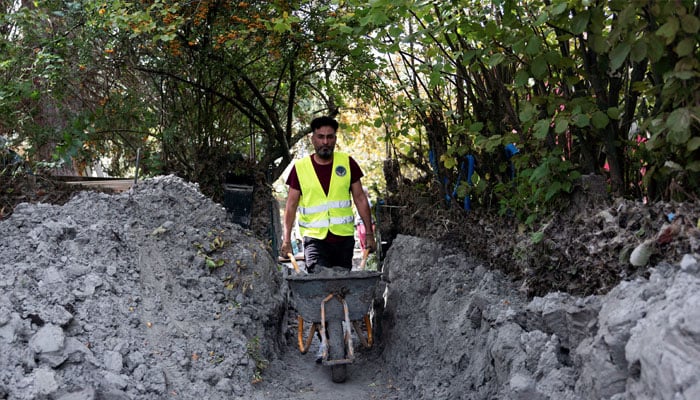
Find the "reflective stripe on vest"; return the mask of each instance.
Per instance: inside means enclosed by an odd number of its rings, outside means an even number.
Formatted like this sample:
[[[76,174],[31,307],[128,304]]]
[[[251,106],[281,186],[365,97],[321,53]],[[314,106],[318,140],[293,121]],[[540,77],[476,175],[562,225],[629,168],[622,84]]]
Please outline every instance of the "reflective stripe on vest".
[[[301,188],[301,195],[298,210],[299,225],[302,236],[324,239],[329,231],[336,235],[343,236],[352,236],[354,232],[354,217],[351,200],[350,189],[350,175],[349,156],[344,153],[334,153],[331,178],[328,195],[326,195],[314,170],[311,155],[298,161],[295,167]]]
[[[303,214],[311,214],[318,213],[330,210],[332,208],[336,208],[351,207],[351,203],[350,199],[345,201],[329,201],[324,204],[318,206],[306,207],[299,207],[299,212]]]

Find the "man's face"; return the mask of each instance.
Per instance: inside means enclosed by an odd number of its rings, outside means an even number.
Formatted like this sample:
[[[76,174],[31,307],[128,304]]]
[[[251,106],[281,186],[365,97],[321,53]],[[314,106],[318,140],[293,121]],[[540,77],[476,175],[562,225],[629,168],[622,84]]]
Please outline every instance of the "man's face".
[[[336,133],[331,126],[322,126],[314,131],[311,138],[311,141],[315,151],[318,156],[323,159],[331,159],[332,157],[337,138]]]

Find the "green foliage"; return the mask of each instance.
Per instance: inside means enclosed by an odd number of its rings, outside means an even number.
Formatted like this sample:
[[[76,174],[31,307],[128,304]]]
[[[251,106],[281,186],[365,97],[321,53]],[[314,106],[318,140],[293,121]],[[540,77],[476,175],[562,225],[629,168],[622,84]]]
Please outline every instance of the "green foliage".
[[[455,0],[444,2],[397,0],[250,1],[188,2],[157,0],[146,2],[41,2],[32,7],[7,3],[0,17],[0,79],[0,133],[23,145],[34,160],[57,164],[62,160],[80,164],[108,156],[112,175],[128,175],[139,150],[145,174],[174,173],[200,183],[211,196],[221,192],[219,185],[226,173],[249,174],[275,167],[274,178],[292,161],[291,148],[305,136],[307,123],[315,115],[379,110],[364,122],[347,119],[348,131],[372,132],[385,143],[387,157],[399,159],[408,178],[435,183],[444,195],[471,196],[473,208],[499,204],[501,213],[513,213],[528,223],[563,205],[581,174],[604,174],[615,196],[688,199],[700,193],[700,108],[696,97],[700,90],[700,21],[697,2],[655,0],[594,2],[590,1],[515,1]],[[472,186],[458,181],[460,161],[470,154],[478,160]],[[513,180],[503,147],[513,142],[521,152],[512,160],[516,173]]]
[[[369,271],[378,271],[379,265],[379,261],[376,253],[372,253],[368,255],[368,256],[364,266],[364,270]]]
[[[398,61],[389,61],[393,89],[402,95],[383,100],[384,113],[412,128],[419,143],[405,143],[405,134],[391,139],[402,144],[404,162],[458,188],[458,196],[472,196],[472,205],[486,206],[497,199],[501,213],[513,213],[528,224],[566,204],[568,196],[582,174],[607,174],[613,195],[630,196],[693,198],[698,191],[699,149],[697,94],[700,74],[698,47],[700,25],[697,6],[693,1],[670,2],[650,0],[639,2],[527,2],[526,8],[511,0],[498,3],[462,0],[438,4],[409,2],[394,4],[395,18],[376,28],[379,48]],[[477,157],[477,185],[455,182],[460,159],[468,153]],[[510,181],[503,146],[514,142],[521,151],[514,159],[515,179]],[[435,152],[441,165],[425,168],[428,150]],[[367,6],[362,12],[375,14],[378,6]]]
[[[161,0],[149,2],[43,2],[18,8],[2,15],[0,32],[18,32],[4,36],[0,44],[9,56],[0,66],[8,84],[0,90],[0,132],[13,132],[38,159],[86,162],[105,157],[113,159],[108,169],[113,176],[132,172],[136,153],[140,150],[142,174],[174,173],[201,184],[204,192],[216,197],[226,173],[251,176],[274,165],[281,172],[291,160],[290,148],[303,137],[310,118],[318,113],[336,114],[346,95],[368,95],[365,70],[378,67],[363,42],[342,32],[347,28],[347,10],[331,1],[291,3],[284,1],[261,1],[181,2]],[[240,162],[240,153],[248,162]],[[283,163],[274,164],[282,156]]]
[[[7,58],[0,66],[4,84],[0,96],[0,132],[12,136],[33,161],[45,165],[63,166],[67,169],[80,169],[103,157],[112,158],[113,165],[106,165],[107,172],[117,175],[124,171],[114,167],[134,159],[136,150],[147,134],[148,123],[152,120],[150,110],[144,107],[136,109],[116,100],[130,97],[133,105],[134,91],[129,92],[131,75],[125,73],[113,57],[110,34],[88,22],[94,3],[66,2],[41,2],[33,6],[8,6],[8,13],[2,14],[0,47],[7,50]],[[121,76],[121,81],[117,83],[115,76]]]
[[[552,210],[560,209],[566,204],[561,200],[571,192],[581,175],[568,160],[563,160],[560,155],[552,154],[536,163],[531,160],[527,155],[518,155],[515,164],[521,167],[514,181],[510,182],[502,182],[496,185],[495,191],[500,196],[501,213],[512,212],[520,220],[529,225],[550,214]],[[527,163],[535,167],[526,167]]]
[[[544,232],[542,231],[536,231],[538,232],[534,232],[531,236],[531,241],[533,245],[535,245],[541,242],[544,238]]]

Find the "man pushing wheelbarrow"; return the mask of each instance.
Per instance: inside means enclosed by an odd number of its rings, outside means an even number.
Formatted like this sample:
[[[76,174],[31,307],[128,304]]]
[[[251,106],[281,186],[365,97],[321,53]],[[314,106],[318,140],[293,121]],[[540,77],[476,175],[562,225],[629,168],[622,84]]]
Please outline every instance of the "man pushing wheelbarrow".
[[[348,345],[351,321],[365,318],[368,334],[371,341],[371,330],[366,316],[372,301],[374,288],[379,278],[380,273],[362,273],[363,279],[350,276],[355,245],[353,201],[360,217],[368,229],[366,239],[366,248],[370,253],[376,250],[369,203],[361,182],[363,174],[355,160],[347,154],[334,151],[337,138],[338,123],[334,118],[323,116],[311,121],[311,140],[315,153],[296,162],[286,182],[289,188],[284,217],[284,235],[280,251],[282,255],[290,255],[293,262],[291,238],[292,229],[296,216],[302,238],[306,269],[311,275],[293,275],[287,278],[300,315],[299,338],[301,352],[306,352],[314,331],[318,329],[321,334],[320,358],[324,365],[330,365],[334,382],[345,381],[345,365],[352,360],[352,348]],[[302,344],[304,319],[313,323],[306,347]],[[340,271],[329,275],[331,270]],[[343,330],[342,321],[346,324]]]
[[[376,250],[369,203],[362,186],[361,180],[363,173],[354,159],[345,153],[334,152],[337,136],[338,122],[331,117],[318,117],[311,122],[311,140],[315,153],[297,161],[292,169],[286,182],[289,188],[284,217],[284,234],[281,249],[282,256],[292,252],[291,237],[292,228],[298,211],[298,224],[303,240],[305,263],[308,271],[313,272],[316,266],[351,268],[354,249],[354,216],[352,205],[352,200],[367,230],[367,248],[371,252]]]

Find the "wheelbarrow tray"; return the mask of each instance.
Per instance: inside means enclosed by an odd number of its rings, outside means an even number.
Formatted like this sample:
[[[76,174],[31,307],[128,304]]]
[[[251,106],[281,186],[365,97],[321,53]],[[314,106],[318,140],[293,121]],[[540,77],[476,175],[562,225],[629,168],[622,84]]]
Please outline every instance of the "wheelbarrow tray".
[[[373,301],[376,286],[380,279],[382,272],[360,271],[352,271],[341,274],[331,276],[319,274],[290,275],[286,278],[292,294],[292,302],[298,314],[302,316],[305,321],[321,323],[321,305],[324,299],[330,294],[342,294],[348,307],[349,320],[361,320],[369,311]],[[334,298],[325,303],[325,312],[326,320],[345,320],[342,304]]]

